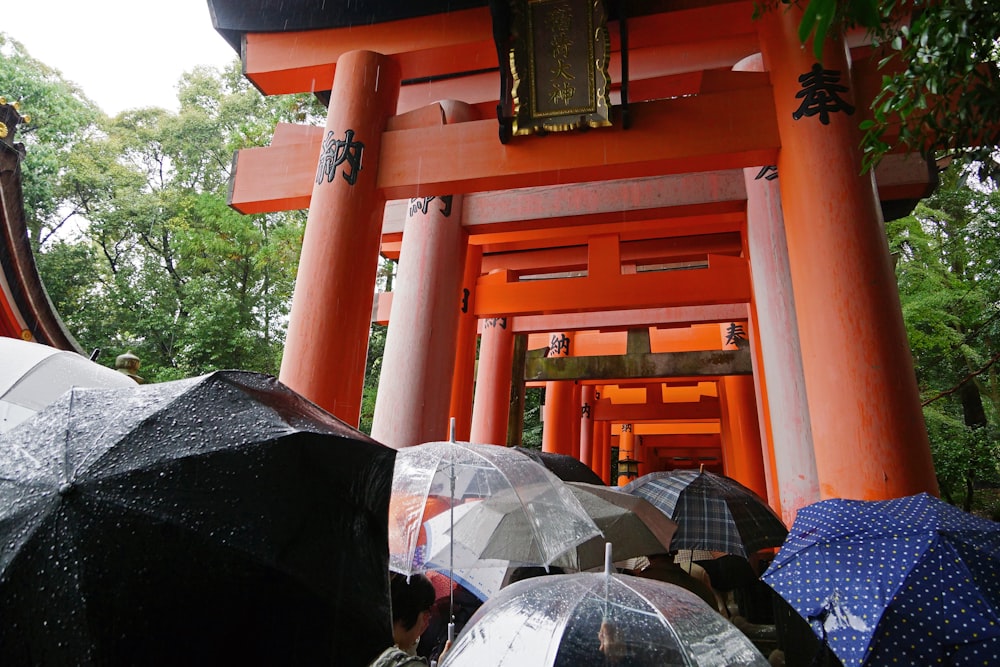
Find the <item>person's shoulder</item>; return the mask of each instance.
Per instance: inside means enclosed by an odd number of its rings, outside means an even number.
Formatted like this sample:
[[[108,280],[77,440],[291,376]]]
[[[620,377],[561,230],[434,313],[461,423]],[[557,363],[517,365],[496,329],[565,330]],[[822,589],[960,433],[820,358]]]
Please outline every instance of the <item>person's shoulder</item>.
[[[423,658],[408,654],[395,646],[391,646],[384,651],[368,667],[424,667],[428,664]]]

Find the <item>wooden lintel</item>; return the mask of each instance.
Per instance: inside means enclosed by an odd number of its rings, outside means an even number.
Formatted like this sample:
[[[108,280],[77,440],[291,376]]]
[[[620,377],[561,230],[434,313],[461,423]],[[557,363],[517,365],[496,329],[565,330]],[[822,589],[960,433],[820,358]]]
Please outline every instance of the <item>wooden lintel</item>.
[[[920,199],[929,195],[936,185],[937,179],[933,163],[916,153],[887,154],[874,169],[875,179],[881,200]]]
[[[574,331],[596,329],[608,331],[626,329],[638,326],[681,327],[693,324],[716,323],[736,321],[747,318],[747,303],[704,306],[673,307],[626,310],[614,310],[583,313],[561,313],[557,314],[520,316],[513,318],[513,330],[517,333],[543,333],[555,331]]]
[[[388,200],[420,196],[458,194],[517,188],[639,178],[697,172],[714,172],[775,162],[779,144],[770,85],[631,105],[633,125],[628,131],[615,127],[586,132],[557,133],[544,137],[518,137],[505,146],[498,141],[496,119],[385,131],[379,163],[378,183]],[[308,208],[322,137],[321,129],[280,145],[240,150],[237,155],[229,204],[245,214]],[[728,199],[737,196],[720,189],[719,194]]]
[[[534,249],[551,237],[555,246],[566,246],[565,235],[578,232],[588,235],[608,232],[597,228],[601,225],[615,225],[623,239],[684,235],[670,233],[670,227],[683,226],[676,219],[695,217],[701,225],[707,215],[720,217],[745,210],[746,194],[742,170],[730,170],[618,180],[474,193],[467,194],[463,201],[462,223],[472,242],[480,245],[509,243],[514,239],[525,239],[529,235]],[[408,200],[391,200],[386,203],[383,218],[382,243],[399,241],[404,230]],[[699,229],[698,234],[716,233],[722,229]],[[633,230],[621,227],[624,221],[636,223]]]
[[[337,60],[343,53],[361,48],[393,57],[399,62],[404,79],[497,67],[496,49],[492,39],[492,20],[486,7],[361,26],[292,32],[250,33],[245,36],[243,44],[243,66],[245,75],[266,95],[322,91],[331,89]]]
[[[564,218],[550,218],[547,223],[543,220],[499,224],[488,230],[469,228],[469,243],[482,246],[484,254],[561,247],[586,242],[587,238],[611,233],[618,234],[622,241],[648,241],[654,239],[686,237],[703,234],[740,233],[746,222],[746,201],[722,201],[713,203],[673,207],[661,211],[665,217],[646,217],[657,213],[650,209],[643,209],[633,212],[624,209],[616,213],[601,213]]]
[[[387,199],[475,192],[515,188],[721,170],[775,163],[779,144],[771,88],[767,85],[632,105],[629,111],[634,122],[628,131],[618,126],[583,132],[552,133],[546,136],[516,137],[507,145],[498,142],[495,119],[384,133],[377,182]]]
[[[672,403],[650,402],[643,404],[615,404],[606,398],[596,401],[593,407],[593,419],[600,421],[608,421],[632,423],[664,421],[680,421],[714,419],[720,419],[720,404],[718,398],[707,397],[698,402],[676,402]]]
[[[602,330],[606,331],[623,330],[638,326],[685,327],[694,324],[731,322],[747,319],[747,304],[724,304],[720,305],[605,311],[515,317],[508,320],[513,331],[518,334],[547,333],[554,331]],[[372,319],[374,323],[385,325],[389,323],[393,292],[380,292],[375,295]]]
[[[584,277],[543,280],[518,281],[507,272],[499,272],[482,277],[477,281],[475,311],[478,317],[511,316],[550,313],[740,303],[748,303],[751,296],[749,269],[746,259],[711,254],[707,268],[672,271],[661,271],[631,274],[612,273],[592,274]]]
[[[692,261],[705,258],[709,254],[724,254],[738,256],[742,250],[742,242],[740,232],[725,232],[727,233],[646,239],[621,243],[621,258],[624,263],[647,264]],[[546,273],[583,270],[587,268],[587,245],[568,245],[564,243],[558,247],[536,248],[524,251],[484,254],[481,264],[481,272],[485,274],[497,270],[509,270],[522,275],[534,273]]]
[[[716,377],[728,375],[752,375],[750,350],[720,350],[711,351],[682,352],[582,357],[527,357],[525,365],[525,381],[537,381],[654,378],[687,377]]]
[[[746,191],[742,170],[729,170],[653,176],[628,180],[610,180],[554,186],[477,193],[467,197],[463,205],[464,224],[470,227],[488,227],[496,224],[619,212],[623,210],[636,211],[651,209],[656,217],[662,216],[664,210],[675,207],[727,201],[746,201]]]
[[[714,449],[721,446],[721,437],[718,433],[706,434],[676,433],[678,434],[649,434],[643,436],[643,445],[647,448],[672,448],[696,450]]]

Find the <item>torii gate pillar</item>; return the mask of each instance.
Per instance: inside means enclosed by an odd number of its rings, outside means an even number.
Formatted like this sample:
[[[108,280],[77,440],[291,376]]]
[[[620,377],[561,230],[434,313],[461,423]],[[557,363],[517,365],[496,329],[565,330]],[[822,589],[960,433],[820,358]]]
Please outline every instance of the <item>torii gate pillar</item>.
[[[463,441],[470,441],[475,380],[476,355],[479,319],[474,315],[474,308],[476,281],[480,273],[482,260],[482,246],[467,244],[468,234],[464,234],[466,241],[463,265],[464,271],[461,294],[461,305],[456,337],[454,371],[451,390],[450,417],[455,419],[456,431],[456,439]]]
[[[783,519],[790,526],[799,508],[820,500],[819,487],[798,336],[789,334],[798,330],[788,262],[783,215],[777,181],[758,176],[765,172],[758,168],[744,170],[748,201],[748,223],[747,242],[753,273],[757,331],[761,353],[759,359],[766,382],[766,403],[771,425],[771,444],[777,479],[775,485]]]
[[[635,460],[635,440],[634,425],[631,423],[622,423],[619,439],[619,454],[618,458],[619,462],[625,460]],[[619,468],[619,474],[617,480],[617,486],[625,486],[631,481],[632,477],[622,473]]]
[[[858,104],[854,99],[847,51],[842,37],[828,37],[822,64],[816,63],[811,44],[801,45],[797,33],[802,11],[794,6],[768,12],[757,22],[764,64],[770,73],[781,144],[777,164],[806,389],[821,497],[882,499],[938,490],[896,286],[871,172],[862,176]]]
[[[400,251],[399,273],[385,345],[382,370],[373,418],[372,437],[394,449],[447,438],[453,393],[452,386],[457,358],[456,349],[460,317],[469,297],[463,298],[464,259],[469,235],[461,228],[463,195],[410,198]],[[475,116],[468,105],[452,101],[447,103],[446,123],[469,121]],[[466,319],[473,319],[472,313],[466,313]]]
[[[358,426],[385,200],[376,189],[382,135],[388,119],[395,113],[400,84],[400,69],[390,58],[370,51],[351,51],[339,56],[303,243],[280,374],[282,382],[351,425]]]
[[[574,383],[570,381],[550,381],[545,383],[545,402],[543,408],[543,424],[542,451],[574,456],[573,435],[575,431],[573,421],[578,416],[579,402],[574,395]],[[551,333],[551,342],[547,356],[552,357],[567,357],[572,355],[571,347],[575,336],[574,332]]]
[[[382,370],[372,426],[372,437],[393,448],[407,447],[424,442],[446,440],[448,436],[453,374],[456,360],[456,341],[461,302],[463,267],[460,261],[467,239],[461,227],[462,195],[410,199],[399,257],[399,274],[386,338]]]
[[[752,376],[723,376],[720,380],[719,385],[722,401],[724,426],[723,441],[725,474],[735,479],[758,494],[762,498],[767,499],[764,465],[754,389],[754,381]]]
[[[490,318],[483,321],[474,397],[470,441],[476,443],[506,445],[507,436],[514,349],[514,334],[507,318]]]
[[[594,451],[594,422],[592,416],[595,400],[596,385],[587,384],[581,387],[579,437],[580,461],[594,470],[596,457]]]

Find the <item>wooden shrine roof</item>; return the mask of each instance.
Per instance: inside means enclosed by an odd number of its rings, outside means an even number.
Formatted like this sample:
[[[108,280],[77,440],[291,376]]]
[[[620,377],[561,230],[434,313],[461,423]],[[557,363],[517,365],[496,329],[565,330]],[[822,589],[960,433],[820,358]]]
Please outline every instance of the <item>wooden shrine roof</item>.
[[[326,1],[308,0],[208,0],[208,5],[214,27],[235,49],[240,50],[241,35],[250,32],[285,32],[344,27],[372,24],[487,6],[487,0],[330,0]]]
[[[82,353],[82,349],[66,328],[51,302],[39,276],[30,243],[25,218],[21,174],[22,147],[11,142],[0,141],[0,336],[32,340],[60,349]]]

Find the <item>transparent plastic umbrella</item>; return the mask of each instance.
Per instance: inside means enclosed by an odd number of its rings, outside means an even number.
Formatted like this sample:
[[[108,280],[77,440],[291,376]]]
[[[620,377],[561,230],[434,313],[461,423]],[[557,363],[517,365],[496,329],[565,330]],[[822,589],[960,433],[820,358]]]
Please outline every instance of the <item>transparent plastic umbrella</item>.
[[[619,667],[660,667],[664,665],[694,665],[703,667],[768,666],[768,662],[743,633],[694,595],[677,586],[661,582],[605,572],[545,576],[522,581],[505,588],[487,602],[471,618],[442,662],[440,667],[568,667],[604,665]]]
[[[550,564],[571,571],[582,571],[601,567],[605,562],[606,542],[613,544],[613,560],[617,562],[638,556],[668,553],[672,536],[677,525],[645,500],[609,487],[579,482],[568,482],[567,486],[604,535],[588,539],[565,552]],[[495,516],[498,504],[496,495],[489,503],[459,505],[451,517],[446,511],[425,522],[428,552],[437,552],[436,545],[451,532],[450,520],[454,519],[454,530],[457,536],[467,531],[479,532],[492,523],[485,515]],[[518,565],[502,559],[494,560],[480,560],[477,567],[467,569],[456,567],[453,571],[453,579],[484,601],[500,590]],[[491,529],[491,536],[503,540],[503,532]],[[462,549],[464,540],[457,540],[456,549]]]
[[[503,559],[517,564],[547,566],[568,550],[602,533],[567,486],[546,468],[513,449],[492,445],[482,445],[460,442],[433,442],[399,450],[396,460],[390,509],[390,569],[405,575],[435,569],[441,570],[495,565],[490,559]],[[443,512],[468,516],[474,512],[491,518],[453,531],[454,522],[449,520],[448,539],[428,541],[427,521]],[[491,536],[495,530],[501,530],[502,537],[494,540]],[[471,503],[482,503],[483,507],[464,507]],[[484,515],[478,511],[488,506],[492,509]]]

